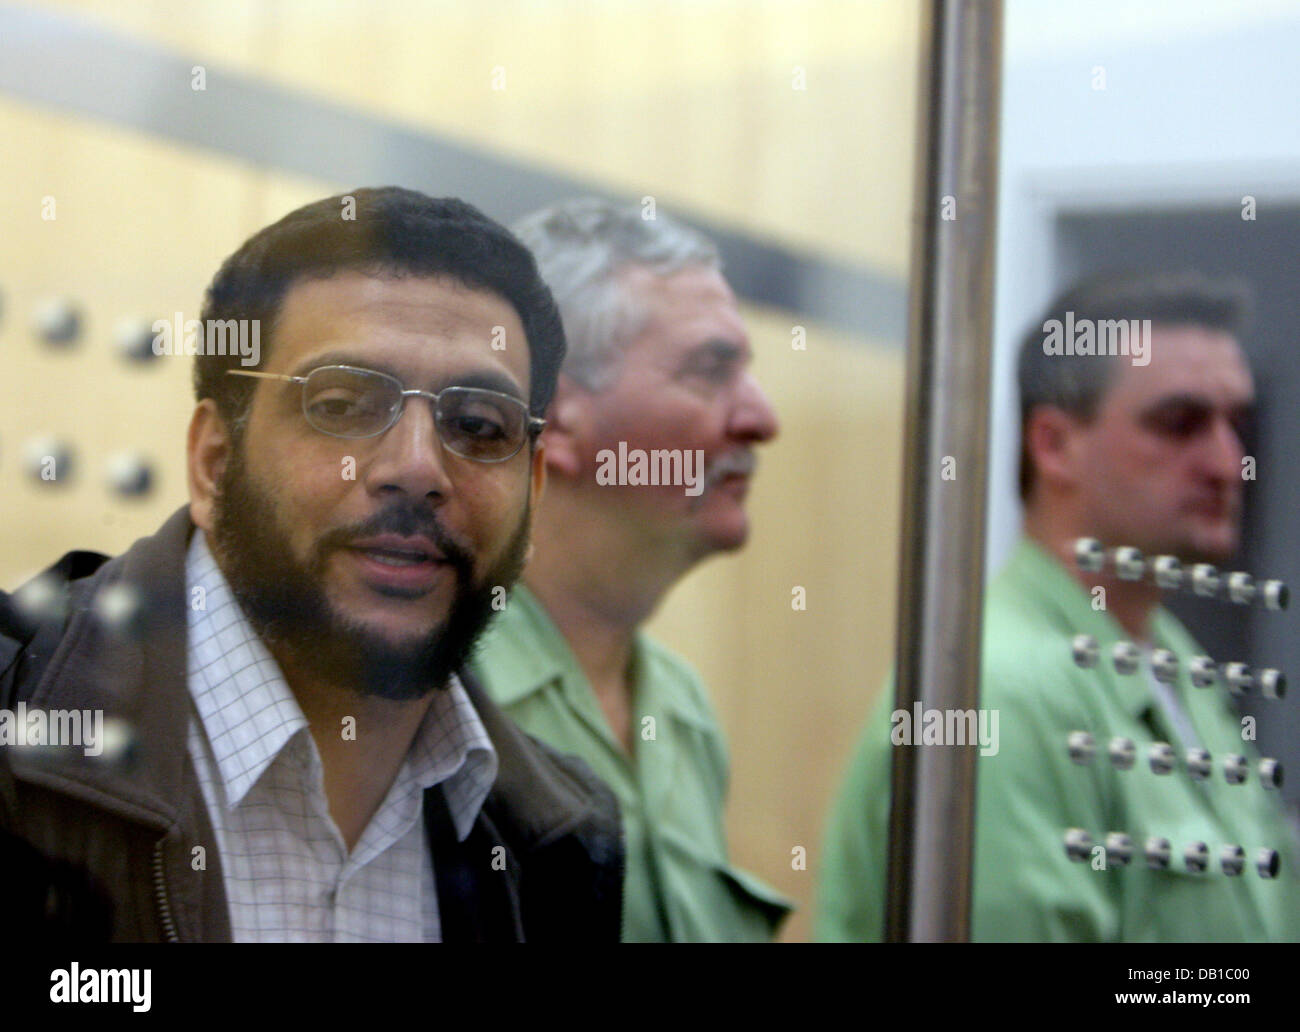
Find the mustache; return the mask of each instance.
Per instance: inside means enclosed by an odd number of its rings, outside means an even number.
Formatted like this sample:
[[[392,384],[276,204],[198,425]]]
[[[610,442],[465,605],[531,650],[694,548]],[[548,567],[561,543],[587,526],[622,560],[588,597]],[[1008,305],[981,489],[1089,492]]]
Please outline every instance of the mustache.
[[[756,471],[758,462],[757,455],[751,450],[745,449],[729,452],[717,457],[710,463],[706,478],[707,483],[714,483],[729,475],[737,475],[752,476]]]
[[[317,543],[317,558],[322,561],[331,550],[349,548],[356,539],[376,536],[387,533],[408,536],[424,535],[430,538],[448,562],[459,570],[468,573],[473,569],[473,557],[469,548],[454,538],[440,523],[436,514],[426,506],[407,501],[394,503],[362,521],[337,527],[324,534]]]

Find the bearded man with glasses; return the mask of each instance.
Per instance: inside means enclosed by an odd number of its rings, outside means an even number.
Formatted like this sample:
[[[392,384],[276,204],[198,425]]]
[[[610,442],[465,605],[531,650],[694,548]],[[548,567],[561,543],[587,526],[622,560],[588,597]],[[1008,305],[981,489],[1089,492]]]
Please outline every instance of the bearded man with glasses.
[[[388,187],[315,202],[256,234],[225,262],[209,289],[202,319],[257,319],[264,331],[261,369],[239,368],[237,355],[201,354],[195,362],[196,408],[187,437],[190,504],[116,560],[75,551],[15,596],[0,595],[0,701],[107,713],[135,729],[135,763],[111,765],[81,754],[15,758],[0,770],[7,855],[44,874],[27,880],[27,918],[42,934],[134,940],[326,941],[611,938],[619,936],[623,855],[616,801],[581,761],[563,757],[520,732],[462,671],[473,644],[522,568],[530,537],[530,514],[546,478],[540,432],[566,346],[558,312],[529,252],[507,231],[466,204]]]

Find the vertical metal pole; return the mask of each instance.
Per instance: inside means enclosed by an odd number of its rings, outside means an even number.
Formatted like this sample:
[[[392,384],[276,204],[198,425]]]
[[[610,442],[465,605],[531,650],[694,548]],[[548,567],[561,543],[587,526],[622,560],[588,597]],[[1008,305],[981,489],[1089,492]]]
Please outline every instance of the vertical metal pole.
[[[1002,36],[1002,0],[926,0],[923,10],[920,117],[910,298],[903,503],[897,639],[896,705],[899,710],[975,710],[979,705],[984,546]],[[974,822],[976,745],[896,748],[893,755],[886,940],[965,941],[969,936]]]

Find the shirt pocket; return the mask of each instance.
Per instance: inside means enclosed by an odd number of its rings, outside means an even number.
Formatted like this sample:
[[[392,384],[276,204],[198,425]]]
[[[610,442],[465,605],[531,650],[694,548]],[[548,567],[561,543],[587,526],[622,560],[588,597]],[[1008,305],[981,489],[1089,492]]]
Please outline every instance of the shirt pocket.
[[[754,921],[748,922],[762,934],[753,936],[768,940],[774,937],[785,919],[794,910],[794,903],[756,876],[739,868],[727,864],[717,867],[717,874],[727,886],[733,897],[749,914],[754,915]]]
[[[723,859],[705,856],[673,835],[660,839],[663,852],[658,868],[673,939],[684,941],[742,942],[747,941],[771,941],[794,904],[756,876]]]
[[[1115,873],[1135,875],[1125,896],[1122,938],[1132,941],[1236,941],[1258,937],[1247,887],[1242,880],[1255,877],[1248,843],[1235,843],[1224,829],[1206,815],[1181,815],[1173,818],[1156,816],[1133,837],[1134,852],[1130,871]],[[1247,850],[1242,874],[1227,876],[1221,867],[1221,852],[1224,845],[1241,845]],[[1144,849],[1152,836],[1169,840],[1169,863],[1159,870],[1149,867]],[[1198,872],[1187,865],[1187,848],[1201,842],[1206,848],[1204,871]]]

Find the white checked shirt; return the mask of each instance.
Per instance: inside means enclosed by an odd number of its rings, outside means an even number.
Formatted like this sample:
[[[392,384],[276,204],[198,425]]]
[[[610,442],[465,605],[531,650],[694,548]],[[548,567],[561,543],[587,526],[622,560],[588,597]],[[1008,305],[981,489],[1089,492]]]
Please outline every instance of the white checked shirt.
[[[437,692],[393,784],[350,854],[328,810],[321,760],[307,722],[277,664],[248,621],[198,530],[187,555],[187,594],[192,601],[201,586],[204,606],[188,612],[188,684],[193,703],[187,739],[219,847],[234,941],[440,941],[441,933],[433,866],[422,811],[424,789],[443,782],[455,830],[462,842],[468,834],[497,773],[497,758],[487,734],[462,685],[453,674],[448,690]]]

